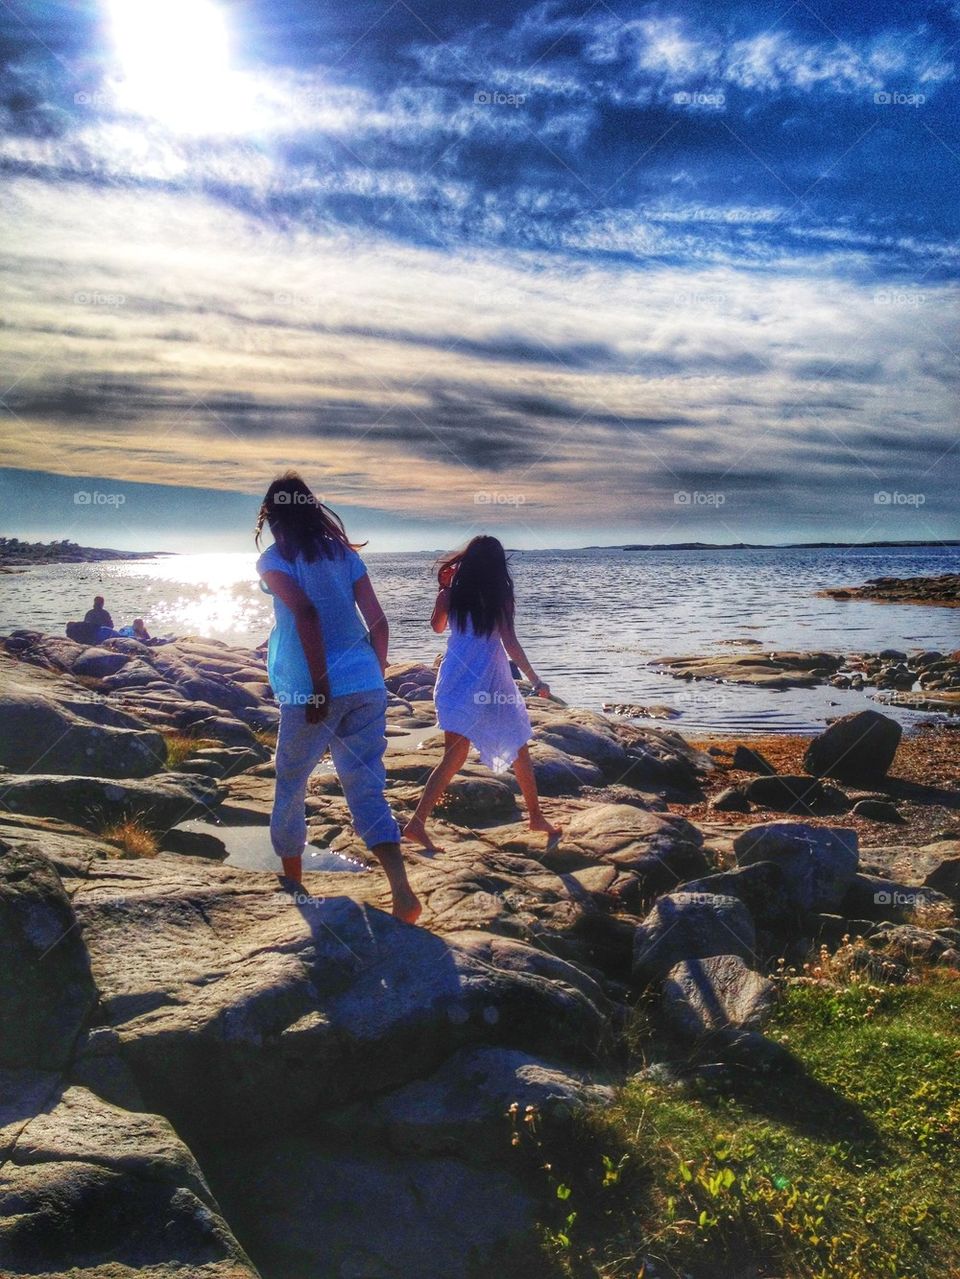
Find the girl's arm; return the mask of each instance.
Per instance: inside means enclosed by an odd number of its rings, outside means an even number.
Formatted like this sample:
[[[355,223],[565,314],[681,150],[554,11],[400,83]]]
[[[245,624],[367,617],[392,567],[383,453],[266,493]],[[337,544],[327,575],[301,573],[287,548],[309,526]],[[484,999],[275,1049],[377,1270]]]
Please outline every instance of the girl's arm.
[[[303,590],[290,575],[278,570],[268,570],[263,575],[263,580],[272,594],[281,600],[292,612],[312,681],[314,700],[306,705],[306,719],[308,723],[319,723],[325,718],[330,695],[324,640],[316,607]]]
[[[365,574],[354,583],[354,599],[368,629],[371,643],[380,664],[382,671],[386,671],[389,639],[389,625],[382,607],[367,574]]]
[[[449,612],[450,592],[448,587],[441,587],[438,593],[430,621],[432,629],[439,634],[443,632],[447,625]]]
[[[527,677],[529,681],[533,684],[535,693],[541,696],[550,696],[550,689],[538,676],[518,640],[512,623],[502,623],[500,627],[501,638],[505,651]]]

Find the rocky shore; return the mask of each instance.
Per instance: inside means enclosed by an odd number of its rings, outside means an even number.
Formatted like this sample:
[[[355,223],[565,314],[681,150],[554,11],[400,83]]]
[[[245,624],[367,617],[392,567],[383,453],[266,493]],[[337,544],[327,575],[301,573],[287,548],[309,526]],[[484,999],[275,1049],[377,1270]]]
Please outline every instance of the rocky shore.
[[[149,559],[166,553],[157,551],[143,552],[122,551],[117,549],[84,547],[66,539],[49,543],[28,543],[17,538],[0,537],[0,570],[7,571],[40,564]]]
[[[796,1069],[779,1042],[763,1033],[778,1000],[777,972],[824,949],[850,948],[851,963],[881,985],[909,982],[917,972],[960,970],[960,838],[956,774],[923,788],[900,773],[922,771],[898,724],[874,710],[839,719],[786,762],[745,743],[697,746],[675,732],[529,698],[535,737],[531,752],[548,816],[565,827],[559,846],[547,850],[521,820],[515,783],[470,761],[438,812],[436,858],[407,851],[409,877],[425,908],[418,928],[390,917],[386,884],[376,871],[308,874],[304,896],[284,894],[274,875],[225,865],[224,827],[265,827],[272,799],[275,710],[262,653],[191,637],[154,649],[122,638],[94,647],[20,630],[0,642],[0,1274],[92,1277],[440,1279],[544,1274],[536,1227],[550,1207],[511,1135],[528,1115],[541,1135],[574,1140],[583,1115],[610,1107],[625,1079],[623,1032],[642,1007],[648,1038],[692,1075],[730,1059],[755,1072]],[[433,728],[433,666],[409,662],[389,669],[389,796],[400,818],[410,812],[441,747]],[[308,796],[308,838],[314,846],[368,865],[334,774],[319,772]],[[830,681],[847,671],[824,655],[760,655],[759,679],[783,671]],[[958,655],[915,664],[908,655],[887,660],[951,682]],[[935,826],[916,823],[914,809],[936,813]]]
[[[889,603],[956,607],[960,606],[960,574],[946,574],[932,577],[913,577],[907,578],[885,577],[872,579],[860,586],[829,588],[821,594],[837,600],[858,599]]]
[[[688,681],[701,679],[725,683],[749,685],[778,691],[827,685],[837,688],[879,692],[897,704],[919,710],[951,712],[960,709],[960,650],[944,653],[933,650],[902,651],[890,648],[876,653],[841,654],[821,651],[758,651],[700,656],[666,657],[656,659],[650,664],[675,678]]]

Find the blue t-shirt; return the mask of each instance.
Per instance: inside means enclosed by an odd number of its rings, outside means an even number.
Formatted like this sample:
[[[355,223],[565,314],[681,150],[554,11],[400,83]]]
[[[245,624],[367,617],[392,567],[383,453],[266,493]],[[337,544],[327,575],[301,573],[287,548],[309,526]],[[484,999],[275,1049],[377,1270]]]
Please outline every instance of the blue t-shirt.
[[[324,641],[331,696],[383,688],[383,676],[367,630],[356,606],[353,586],[367,571],[361,557],[351,548],[334,549],[334,559],[320,555],[310,563],[300,554],[292,561],[285,559],[274,543],[257,560],[258,576],[272,570],[286,573],[299,585],[317,609]],[[313,683],[292,610],[274,595],[275,624],[268,643],[268,673],[271,686],[279,703],[304,704],[313,692]],[[270,593],[266,583],[261,582],[263,589]]]

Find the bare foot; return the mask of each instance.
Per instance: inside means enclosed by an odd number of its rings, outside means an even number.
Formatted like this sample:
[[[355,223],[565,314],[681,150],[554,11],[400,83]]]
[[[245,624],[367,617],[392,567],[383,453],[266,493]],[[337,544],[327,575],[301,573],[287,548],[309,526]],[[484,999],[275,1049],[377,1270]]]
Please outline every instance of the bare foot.
[[[392,914],[401,921],[410,924],[415,924],[422,911],[422,906],[419,900],[411,888],[407,886],[393,892],[393,905]]]
[[[405,825],[402,834],[402,839],[419,844],[429,853],[434,854],[444,851],[441,847],[435,844],[427,832],[423,823],[419,819],[413,818]]]
[[[537,817],[530,819],[528,824],[531,831],[545,833],[547,836],[547,848],[553,847],[558,842],[562,835],[562,828],[554,825],[548,821],[546,817],[541,814]]]

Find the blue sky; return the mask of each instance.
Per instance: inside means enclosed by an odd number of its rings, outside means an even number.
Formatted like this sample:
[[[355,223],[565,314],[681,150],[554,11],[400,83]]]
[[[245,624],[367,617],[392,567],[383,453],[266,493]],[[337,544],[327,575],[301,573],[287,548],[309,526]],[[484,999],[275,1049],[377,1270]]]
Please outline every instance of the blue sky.
[[[243,547],[256,497],[276,469],[295,464],[377,549],[436,546],[482,527],[529,547],[620,541],[956,538],[960,137],[960,7],[956,4],[635,4],[291,3],[134,0],[73,4],[13,2],[0,8],[3,324],[1,531],[135,547]]]

